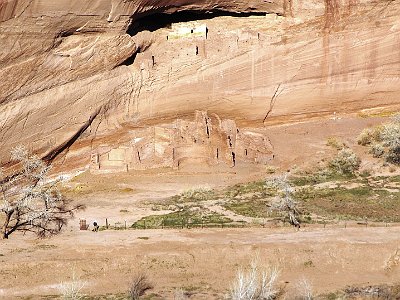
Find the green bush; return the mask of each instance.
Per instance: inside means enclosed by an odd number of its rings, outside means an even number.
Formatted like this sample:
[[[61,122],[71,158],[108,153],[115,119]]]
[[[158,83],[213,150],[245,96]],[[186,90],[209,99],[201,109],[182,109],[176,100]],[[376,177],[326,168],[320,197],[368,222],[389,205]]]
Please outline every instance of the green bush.
[[[369,128],[365,128],[367,129],[363,129],[359,136],[358,135],[357,141],[359,145],[365,146],[371,144],[374,140],[373,130]]]
[[[383,129],[383,127],[384,126],[380,125],[373,128],[367,128],[363,130],[362,131],[359,136],[358,135],[357,141],[359,145],[366,146],[371,144],[374,142],[380,142],[381,140],[381,133]]]
[[[338,138],[334,137],[329,137],[327,140],[327,145],[332,147],[338,150],[339,150],[343,149],[346,145],[341,141]]]
[[[375,143],[377,144],[372,144],[372,146],[370,148],[369,153],[373,155],[373,157],[378,158],[383,156],[385,152],[385,149],[383,145],[379,143]]]
[[[385,161],[395,164],[400,164],[400,116],[396,115],[391,122],[378,126],[373,129],[364,129],[361,133],[358,138],[358,143],[365,146],[368,145],[372,145],[369,151],[374,157],[385,157]]]
[[[400,123],[396,123],[392,122],[391,123],[385,124],[383,127],[379,137],[383,144],[385,146],[390,148],[397,147],[400,145]]]
[[[389,148],[388,152],[386,155],[386,160],[391,163],[396,164],[400,164],[400,145],[398,146]]]
[[[346,148],[339,151],[336,157],[329,162],[329,167],[335,172],[341,174],[352,174],[359,169],[361,162],[361,161],[358,157],[351,149]]]

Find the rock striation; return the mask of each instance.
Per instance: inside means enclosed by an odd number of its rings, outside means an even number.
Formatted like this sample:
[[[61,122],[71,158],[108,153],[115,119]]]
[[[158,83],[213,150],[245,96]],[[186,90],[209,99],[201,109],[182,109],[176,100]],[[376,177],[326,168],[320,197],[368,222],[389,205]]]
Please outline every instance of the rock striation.
[[[195,111],[207,111],[207,115],[233,120],[239,128],[264,128],[279,123],[291,122],[343,112],[356,112],[364,108],[385,107],[396,111],[399,107],[400,83],[400,5],[397,1],[347,0],[293,0],[251,1],[201,0],[149,1],[96,0],[92,1],[0,0],[0,122],[1,164],[7,163],[9,149],[22,143],[47,159],[62,163],[67,167],[82,167],[96,160],[92,154],[110,151],[131,143],[131,132],[142,128],[144,136],[158,128],[169,131],[163,124],[190,122]],[[264,141],[261,137],[256,148],[264,149]],[[213,146],[226,144],[226,138],[222,139]],[[154,166],[161,165],[154,156]],[[169,137],[166,143],[175,144]]]

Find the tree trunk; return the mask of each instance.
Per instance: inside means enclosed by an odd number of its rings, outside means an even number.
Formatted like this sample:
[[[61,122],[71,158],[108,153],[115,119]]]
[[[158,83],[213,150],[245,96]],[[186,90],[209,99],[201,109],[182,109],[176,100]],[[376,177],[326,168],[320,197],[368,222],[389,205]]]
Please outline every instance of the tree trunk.
[[[4,239],[8,239],[8,227],[11,217],[13,213],[13,211],[11,211],[6,213],[6,218],[0,232],[1,234],[1,238]]]
[[[8,234],[7,233],[2,231],[1,234],[1,239],[8,239]]]

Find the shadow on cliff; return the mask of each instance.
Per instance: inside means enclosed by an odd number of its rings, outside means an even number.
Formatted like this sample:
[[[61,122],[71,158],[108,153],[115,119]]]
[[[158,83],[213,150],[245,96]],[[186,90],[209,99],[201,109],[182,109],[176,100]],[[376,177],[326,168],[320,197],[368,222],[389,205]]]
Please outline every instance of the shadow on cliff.
[[[148,31],[152,32],[162,28],[171,28],[171,25],[175,23],[195,21],[206,20],[224,16],[239,17],[259,16],[263,16],[266,14],[263,12],[247,12],[243,13],[233,12],[229,12],[217,10],[211,11],[184,11],[172,13],[171,14],[165,13],[157,13],[145,16],[132,23],[129,27],[127,31],[128,35],[134,36],[138,33],[144,31]]]

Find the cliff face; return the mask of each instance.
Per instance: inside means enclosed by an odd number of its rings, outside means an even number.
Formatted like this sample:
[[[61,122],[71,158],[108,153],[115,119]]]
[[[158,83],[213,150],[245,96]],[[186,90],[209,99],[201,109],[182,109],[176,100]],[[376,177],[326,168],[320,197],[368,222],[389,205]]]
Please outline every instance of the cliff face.
[[[177,118],[193,118],[196,110],[203,111],[236,121],[237,126],[257,129],[277,123],[282,123],[343,112],[355,112],[363,108],[384,107],[394,110],[400,105],[400,5],[399,1],[337,0],[314,1],[310,0],[236,1],[213,0],[145,1],[100,0],[94,1],[0,0],[0,109],[1,163],[8,162],[8,149],[19,144],[24,144],[49,159],[62,157],[78,166],[89,164],[91,155],[105,145],[117,146],[131,141],[133,130],[161,124],[173,124]]]

